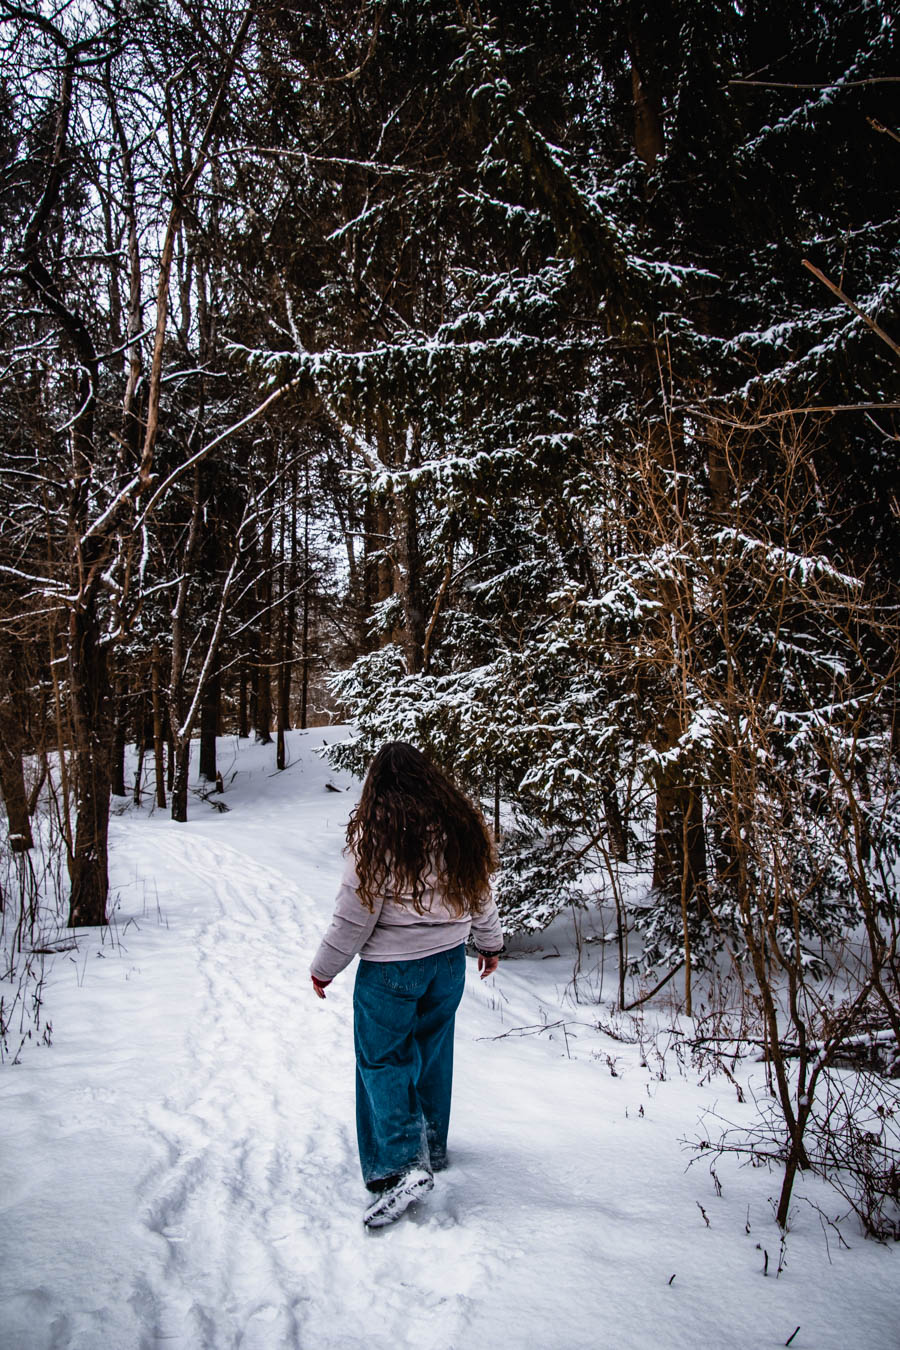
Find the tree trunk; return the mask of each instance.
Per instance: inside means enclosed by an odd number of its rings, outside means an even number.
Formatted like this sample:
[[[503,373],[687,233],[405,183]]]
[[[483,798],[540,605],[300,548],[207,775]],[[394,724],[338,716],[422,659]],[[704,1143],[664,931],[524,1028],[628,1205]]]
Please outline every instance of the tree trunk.
[[[206,782],[215,783],[217,775],[216,740],[219,730],[221,683],[220,674],[216,671],[208,680],[203,691],[200,716],[200,751],[199,770],[200,778]]]
[[[271,524],[267,523],[263,533],[263,549],[264,571],[257,593],[261,611],[259,622],[255,685],[256,689],[254,731],[257,744],[271,744],[272,702],[271,678],[272,588],[272,535]]]
[[[147,750],[153,746],[153,730],[150,700],[146,689],[142,688],[139,693],[135,721],[136,764],[132,789],[132,798],[135,806],[141,806],[143,792],[143,774]]]
[[[426,624],[421,552],[419,542],[416,490],[408,481],[395,495],[393,501],[393,546],[394,552],[393,591],[401,600],[404,626],[393,636],[404,648],[408,673],[415,674],[422,670],[424,662]],[[379,456],[385,464],[399,464],[409,468],[416,468],[420,462],[419,447],[419,428],[414,425],[404,431],[396,432],[390,426],[387,413],[384,409],[378,423]]]
[[[133,800],[135,806],[140,806],[142,798],[142,783],[146,745],[145,737],[142,734],[137,744],[137,754],[132,796]]]
[[[68,425],[71,465],[67,499],[71,525],[70,586],[76,598],[69,622],[68,665],[73,728],[77,819],[74,844],[69,859],[71,888],[69,926],[105,925],[108,887],[107,858],[108,815],[110,798],[109,691],[105,649],[100,644],[96,618],[97,582],[108,557],[109,532],[99,532],[87,543],[86,537],[88,490],[94,463],[93,431],[99,378],[99,361],[92,337],[79,311],[68,305],[57,281],[42,261],[41,252],[65,179],[68,163],[67,139],[77,59],[76,46],[63,46],[54,146],[39,207],[33,212],[19,249],[23,278],[39,304],[53,315],[77,357],[76,415]]]
[[[678,902],[690,903],[705,890],[707,875],[702,789],[696,784],[684,781],[681,770],[676,767],[663,774],[657,784],[653,885],[654,889],[673,896]]]
[[[152,651],[151,678],[154,756],[155,766],[156,796],[157,806],[164,809],[166,805],[166,792],[163,743],[163,723],[160,693],[160,657],[158,644],[154,643]]]
[[[726,522],[731,518],[730,481],[727,457],[723,446],[719,442],[714,431],[709,438],[707,459],[710,499],[710,515],[713,520]]]
[[[636,153],[648,167],[652,168],[665,149],[662,125],[660,99],[650,83],[647,73],[640,69],[635,41],[633,36],[629,43],[631,61],[632,99],[634,118],[634,140]]]
[[[182,823],[187,820],[187,780],[190,750],[190,728],[183,725],[188,701],[186,690],[187,668],[189,648],[187,615],[190,576],[193,571],[202,529],[203,501],[201,464],[197,463],[194,469],[191,522],[180,562],[181,573],[172,614],[172,628],[168,709],[170,745],[169,752],[169,786],[172,794],[171,819]]]
[[[255,732],[258,722],[257,710],[259,689],[258,684],[258,674],[259,656],[257,636],[256,632],[251,629],[249,639],[248,664],[249,668],[248,675],[247,701],[248,707],[248,737],[251,729]]]
[[[242,662],[240,667],[238,709],[238,735],[240,739],[248,739],[250,734],[249,703],[249,676],[246,662]]]
[[[425,644],[425,618],[423,596],[422,561],[419,544],[415,492],[411,486],[407,486],[398,499],[397,520],[398,552],[397,585],[403,604],[404,626],[401,636],[406,655],[407,669],[410,674],[418,673],[423,667]]]
[[[655,748],[664,758],[657,777],[653,888],[680,910],[686,970],[686,998],[690,1007],[691,951],[691,928],[697,900],[706,895],[706,855],[702,790],[691,767],[676,752],[686,728],[686,685],[691,662],[695,620],[693,581],[687,574],[658,581],[659,610],[653,622],[668,676],[658,694],[659,706]],[[650,439],[644,471],[646,488],[651,507],[651,537],[656,544],[680,546],[684,535],[687,500],[683,474],[678,474],[684,458],[684,431],[682,419],[674,419]]]
[[[111,789],[112,795],[123,797],[127,795],[125,784],[126,714],[126,702],[125,685],[122,676],[118,676],[115,681],[114,708],[115,719],[111,761]]]
[[[188,820],[188,796],[191,744],[190,735],[176,742],[174,755],[175,767],[172,795],[171,817],[174,822],[183,823]]]
[[[381,570],[378,553],[385,543],[379,536],[379,511],[371,491],[367,489],[363,513],[363,555],[361,567],[361,597],[357,612],[357,645],[359,654],[368,651],[371,645],[369,625],[374,607],[384,596],[381,592]]]
[[[273,739],[271,732],[272,718],[271,673],[269,660],[260,660],[256,669],[255,725],[254,732],[256,743],[266,745],[271,744]],[[267,634],[266,639],[266,656],[270,656]]]
[[[617,792],[614,785],[610,779],[605,785],[602,792],[602,799],[609,837],[612,857],[617,861],[624,862],[628,860],[628,832],[622,813]]]
[[[302,608],[301,656],[300,727],[306,730],[308,723],[309,668],[310,662],[309,637],[311,593],[311,577],[309,535],[310,509],[309,492],[309,470],[307,461],[306,472],[306,492],[304,510],[304,552]],[[293,622],[293,609],[291,615]]]
[[[170,700],[170,722],[174,748],[175,770],[173,786],[172,819],[181,822],[186,821],[192,731],[200,714],[207,684],[214,676],[219,658],[219,646],[226,617],[230,610],[232,590],[239,567],[239,547],[223,582],[216,615],[209,628],[205,652],[202,657],[193,698],[187,703],[183,678],[175,685]],[[218,774],[215,780],[219,791],[221,787]]]
[[[388,552],[391,536],[391,523],[388,508],[382,503],[376,500],[371,492],[367,492],[364,513],[364,551],[362,565],[362,589],[363,603],[358,619],[358,642],[361,653],[372,649],[373,641],[370,632],[369,625],[374,608],[390,597],[394,590],[393,567]]]
[[[109,715],[111,699],[105,649],[101,644],[93,614],[80,608],[72,615],[70,627],[69,672],[73,721],[76,815],[74,849],[69,868],[71,885],[69,927],[98,926],[107,924],[108,868],[108,828],[111,791],[110,770]]]
[[[277,735],[276,766],[280,771],[286,767],[286,756],[285,733],[290,727],[290,701],[293,645],[296,535],[296,469],[292,476],[292,521],[290,557],[288,561],[286,540],[287,526],[284,500],[281,511],[279,588],[279,654],[277,688]]]
[[[791,1134],[791,1141],[775,1220],[783,1230],[787,1227],[792,1190],[798,1170],[807,1170],[810,1165],[804,1142],[804,1135],[811,1109],[812,1092],[809,1096],[809,1104],[800,1103]]]
[[[66,848],[67,863],[70,864],[74,854],[74,838],[71,822],[71,789],[67,755],[68,743],[64,727],[62,698],[56,653],[55,633],[52,621],[48,621],[47,630],[48,651],[50,658],[50,668],[54,694],[54,721],[55,725],[57,758],[60,781],[61,810],[59,814],[59,821]]]
[[[691,929],[695,908],[705,899],[707,882],[706,855],[702,790],[698,784],[685,780],[683,766],[676,763],[664,769],[657,782],[653,889],[680,907],[685,967],[686,1015],[691,1016]],[[671,749],[677,742],[680,732],[680,723],[677,712],[669,712],[664,720],[662,750]]]
[[[12,852],[24,852],[31,849],[34,843],[30,822],[21,748],[14,737],[8,735],[8,718],[4,717],[4,724],[0,733],[0,787],[7,813],[9,846]]]
[[[25,711],[21,677],[21,662],[19,648],[8,649],[4,647],[0,667],[0,787],[7,814],[9,846],[12,852],[24,852],[31,849],[34,843],[30,822],[29,806],[24,774],[23,752],[25,747],[24,732]]]

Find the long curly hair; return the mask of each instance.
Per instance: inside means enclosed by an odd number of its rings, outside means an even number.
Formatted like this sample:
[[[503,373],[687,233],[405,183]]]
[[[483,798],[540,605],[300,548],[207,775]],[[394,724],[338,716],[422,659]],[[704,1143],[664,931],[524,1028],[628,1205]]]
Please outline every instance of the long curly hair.
[[[347,830],[347,847],[354,855],[359,882],[358,893],[361,903],[371,911],[376,897],[387,890],[422,915],[428,910],[424,903],[428,874],[437,875],[437,888],[446,907],[458,917],[481,912],[489,898],[490,877],[496,865],[494,848],[480,811],[417,748],[405,742],[392,742],[379,749],[368,771],[358,805],[351,814]]]

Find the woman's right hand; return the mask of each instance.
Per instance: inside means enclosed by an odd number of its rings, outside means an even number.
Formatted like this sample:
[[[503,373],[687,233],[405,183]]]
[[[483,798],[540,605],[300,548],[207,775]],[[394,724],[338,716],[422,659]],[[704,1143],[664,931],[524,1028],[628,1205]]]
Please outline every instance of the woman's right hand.
[[[478,958],[478,969],[481,979],[485,979],[496,971],[499,965],[499,956],[495,955],[486,955],[479,953]]]
[[[317,997],[324,1000],[326,996],[324,990],[331,981],[330,980],[322,981],[311,975],[311,981]]]

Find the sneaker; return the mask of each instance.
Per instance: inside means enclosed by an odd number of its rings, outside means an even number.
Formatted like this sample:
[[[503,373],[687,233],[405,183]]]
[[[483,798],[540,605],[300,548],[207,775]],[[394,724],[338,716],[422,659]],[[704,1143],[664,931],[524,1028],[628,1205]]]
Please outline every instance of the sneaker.
[[[365,1183],[367,1189],[374,1194],[380,1194],[396,1185],[403,1177],[406,1173],[398,1173],[381,1178],[369,1181]]]
[[[410,1205],[433,1187],[433,1179],[431,1174],[423,1168],[415,1168],[400,1177],[394,1185],[381,1192],[365,1212],[363,1219],[365,1226],[372,1228],[386,1226],[400,1217]]]

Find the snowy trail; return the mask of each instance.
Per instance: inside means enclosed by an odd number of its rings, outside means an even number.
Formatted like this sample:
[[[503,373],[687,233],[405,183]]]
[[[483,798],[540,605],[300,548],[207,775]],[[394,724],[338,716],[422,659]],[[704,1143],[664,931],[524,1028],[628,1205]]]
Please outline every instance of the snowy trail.
[[[328,918],[341,869],[341,842],[351,796],[326,791],[326,782],[345,788],[295,733],[291,770],[275,776],[263,747],[242,747],[223,816],[197,810],[187,826],[129,811],[114,823],[114,884],[121,901],[112,942],[85,935],[77,955],[57,960],[48,996],[58,1013],[53,1046],[0,1073],[0,1345],[3,1350],[462,1350],[483,1343],[500,1350],[692,1350],[699,1345],[735,1350],[781,1345],[799,1324],[794,1350],[897,1350],[897,1254],[854,1239],[850,1251],[826,1249],[818,1216],[799,1202],[781,1278],[762,1278],[762,1248],[776,1265],[779,1248],[768,1199],[778,1179],[719,1160],[720,1197],[705,1164],[689,1171],[679,1139],[695,1136],[699,1114],[725,1095],[735,1115],[733,1087],[723,1080],[705,1090],[670,1061],[665,1075],[642,1063],[642,1047],[602,1035],[590,1024],[598,1009],[566,1002],[572,962],[564,931],[516,946],[495,981],[480,983],[471,964],[458,1024],[450,1167],[424,1202],[393,1228],[369,1234],[359,1222],[365,1200],[354,1146],[351,969],[335,981],[323,1005],[310,993],[307,965]],[[518,1033],[563,1018],[569,1029]],[[833,1204],[821,1188],[810,1192],[818,1204]]]
[[[334,1159],[328,1133],[316,1125],[324,1116],[315,1059],[340,1055],[337,1044],[316,1046],[292,1029],[297,981],[289,963],[271,958],[289,952],[297,940],[299,901],[288,878],[252,861],[234,848],[185,839],[167,843],[167,850],[180,871],[213,890],[219,912],[196,936],[202,992],[197,1018],[186,1037],[186,1075],[176,1092],[148,1112],[147,1123],[165,1149],[166,1164],[150,1173],[140,1187],[148,1225],[169,1247],[166,1265],[145,1290],[159,1338],[176,1339],[187,1326],[186,1344],[217,1346],[239,1337],[242,1344],[300,1344],[297,1312],[320,1279],[327,1253],[299,1230],[291,1202],[299,1177],[313,1206],[329,1208]],[[289,1106],[291,1081],[305,1084],[301,1109]],[[281,1292],[279,1303],[260,1297],[260,1290]]]
[[[145,1121],[163,1148],[165,1164],[152,1170],[139,1186],[147,1227],[167,1244],[165,1264],[134,1291],[158,1341],[196,1347],[333,1345],[398,1343],[393,1324],[382,1339],[369,1323],[382,1261],[372,1259],[372,1237],[361,1230],[352,1125],[352,1043],[345,1017],[322,1016],[310,999],[304,966],[289,953],[311,949],[321,926],[321,909],[284,874],[231,847],[183,836],[165,841],[168,865],[214,891],[218,913],[197,934],[198,967],[203,990],[197,1016],[186,1037],[186,1072],[175,1093],[148,1110]],[[439,1309],[441,1336],[450,1329],[452,1311],[442,1282],[437,1287],[414,1262],[404,1280],[401,1304],[415,1307],[405,1345],[434,1345],[432,1322]],[[464,1240],[472,1272],[489,1264],[487,1235],[475,1226]],[[439,1209],[428,1222],[439,1229],[448,1222]],[[397,1254],[394,1250],[383,1261],[393,1272]],[[370,1267],[360,1288],[360,1266]]]

